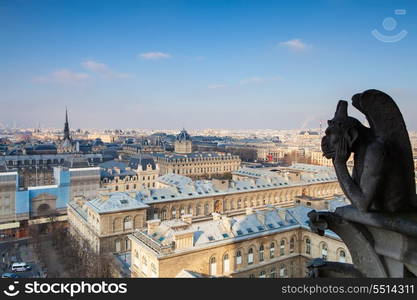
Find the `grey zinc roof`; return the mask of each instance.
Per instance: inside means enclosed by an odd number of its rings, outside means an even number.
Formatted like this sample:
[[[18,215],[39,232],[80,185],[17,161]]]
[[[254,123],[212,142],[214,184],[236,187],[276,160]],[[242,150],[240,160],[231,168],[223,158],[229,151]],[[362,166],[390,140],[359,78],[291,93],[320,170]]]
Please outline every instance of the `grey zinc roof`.
[[[169,246],[174,240],[174,235],[178,233],[187,232],[193,232],[194,243],[192,247],[204,247],[216,243],[229,241],[233,239],[237,240],[241,239],[252,238],[257,235],[267,235],[276,232],[288,230],[302,227],[310,231],[307,214],[313,209],[305,206],[299,206],[291,208],[280,208],[270,207],[265,210],[258,210],[248,215],[241,215],[228,218],[221,217],[220,219],[216,219],[188,224],[180,220],[171,220],[163,221],[153,234],[149,237],[162,246]],[[325,234],[330,237],[340,239],[334,232],[326,229]]]
[[[144,208],[150,207],[141,201],[128,195],[127,193],[122,192],[118,192],[109,194],[110,198],[104,197],[96,198],[96,199],[89,201],[85,204],[98,213],[104,213],[121,211],[128,210]]]

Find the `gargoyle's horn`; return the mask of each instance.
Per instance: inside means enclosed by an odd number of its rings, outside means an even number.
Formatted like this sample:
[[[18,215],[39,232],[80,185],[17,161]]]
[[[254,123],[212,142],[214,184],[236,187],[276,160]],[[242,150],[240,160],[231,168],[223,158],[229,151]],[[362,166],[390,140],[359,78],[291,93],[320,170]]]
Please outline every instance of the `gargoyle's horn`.
[[[336,111],[334,116],[334,120],[340,119],[344,119],[348,117],[348,102],[343,100],[340,100],[338,103]]]

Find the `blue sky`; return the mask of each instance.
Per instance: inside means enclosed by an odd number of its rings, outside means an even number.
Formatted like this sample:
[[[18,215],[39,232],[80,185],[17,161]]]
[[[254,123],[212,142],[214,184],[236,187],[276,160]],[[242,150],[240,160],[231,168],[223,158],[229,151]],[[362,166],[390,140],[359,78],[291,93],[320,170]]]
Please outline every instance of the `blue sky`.
[[[332,116],[337,100],[348,99],[355,93],[375,87],[392,95],[402,110],[409,128],[416,131],[417,125],[415,98],[417,94],[417,5],[416,1],[329,1],[215,1],[109,1],[60,1],[0,0],[0,122],[6,124],[15,123],[22,126],[62,126],[65,107],[69,109],[71,127],[76,128],[230,128],[273,128],[277,129],[318,127],[319,120],[326,120]],[[396,36],[406,29],[406,37],[392,44],[379,40],[371,33],[374,29],[389,37]],[[399,14],[394,11],[399,9],[406,10]]]

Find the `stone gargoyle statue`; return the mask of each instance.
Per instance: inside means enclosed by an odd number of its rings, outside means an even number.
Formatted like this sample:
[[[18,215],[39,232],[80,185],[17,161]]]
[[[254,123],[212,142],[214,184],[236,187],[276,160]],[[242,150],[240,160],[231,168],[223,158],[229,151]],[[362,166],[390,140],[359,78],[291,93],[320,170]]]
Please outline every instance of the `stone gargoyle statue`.
[[[342,277],[346,277],[350,273],[353,278],[359,275],[366,277],[392,277],[417,276],[417,203],[413,157],[408,133],[401,113],[395,102],[389,95],[377,90],[368,90],[352,97],[352,105],[366,116],[369,127],[364,126],[355,118],[348,116],[348,102],[341,100],[338,104],[334,118],[328,121],[328,127],[322,140],[323,155],[332,160],[341,188],[352,205],[337,208],[334,212],[325,211],[321,212],[313,211],[309,213],[311,229],[322,236],[327,228],[338,234],[348,247],[352,257],[353,265],[334,263],[310,264],[310,276],[326,276],[326,274],[337,274],[339,268]],[[354,158],[354,165],[351,176],[346,162],[353,152]]]

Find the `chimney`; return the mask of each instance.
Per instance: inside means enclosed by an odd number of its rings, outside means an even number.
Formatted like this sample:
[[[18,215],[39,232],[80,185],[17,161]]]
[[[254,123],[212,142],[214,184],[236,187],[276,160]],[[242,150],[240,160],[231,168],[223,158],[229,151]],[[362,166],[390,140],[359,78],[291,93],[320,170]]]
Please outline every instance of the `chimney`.
[[[261,224],[265,224],[266,217],[264,212],[262,211],[257,211],[256,214],[256,216],[258,220]]]
[[[253,214],[254,211],[252,207],[247,207],[246,210],[246,215],[250,215]]]
[[[231,232],[232,230],[232,219],[230,217],[224,216],[222,218],[223,225],[228,232]]]
[[[148,235],[153,235],[151,234],[155,233],[161,222],[161,220],[159,219],[155,219],[153,220],[148,220],[147,223],[147,231]]]
[[[278,210],[278,214],[280,218],[284,221],[286,221],[286,209],[281,208],[281,209]]]
[[[193,241],[194,233],[193,231],[187,231],[189,230],[186,231],[178,232],[174,234],[175,248],[177,250],[189,248],[193,246],[194,245]]]
[[[212,216],[214,221],[217,221],[221,219],[221,214],[214,212],[213,211]]]
[[[181,217],[181,218],[183,222],[190,224],[192,224],[192,214],[186,214]]]

